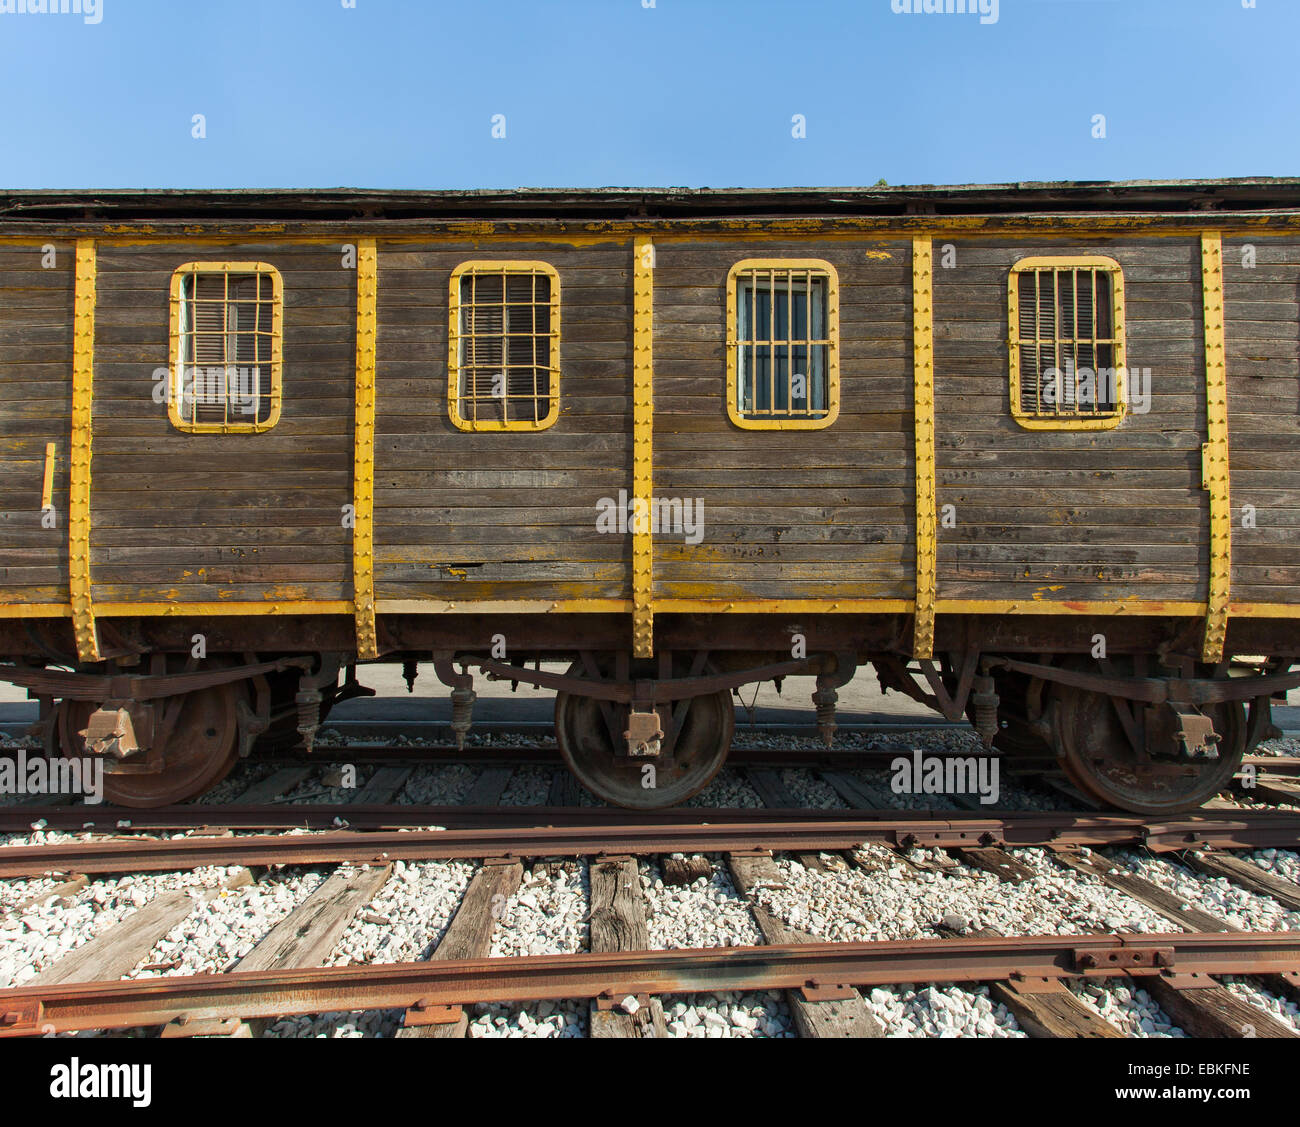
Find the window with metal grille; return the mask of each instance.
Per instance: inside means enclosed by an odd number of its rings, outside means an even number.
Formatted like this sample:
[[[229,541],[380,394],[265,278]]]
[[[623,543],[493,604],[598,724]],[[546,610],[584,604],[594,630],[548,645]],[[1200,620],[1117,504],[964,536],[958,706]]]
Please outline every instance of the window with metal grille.
[[[728,410],[732,423],[747,429],[814,429],[831,425],[838,413],[838,280],[835,268],[823,260],[750,260],[735,263],[728,276]]]
[[[1009,300],[1011,403],[1013,418],[1029,429],[1105,429],[1118,425],[1126,411],[1122,268],[1112,259],[1103,256],[1025,258],[1013,266],[1009,280]]]
[[[553,424],[559,413],[560,291],[558,273],[547,263],[482,261],[461,264],[452,274],[450,285],[449,413],[454,425],[465,430],[541,430]]]
[[[177,428],[194,433],[262,432],[275,425],[281,409],[282,281],[278,271],[266,263],[196,262],[183,265],[173,275],[171,291],[171,377],[169,381],[169,416]]]

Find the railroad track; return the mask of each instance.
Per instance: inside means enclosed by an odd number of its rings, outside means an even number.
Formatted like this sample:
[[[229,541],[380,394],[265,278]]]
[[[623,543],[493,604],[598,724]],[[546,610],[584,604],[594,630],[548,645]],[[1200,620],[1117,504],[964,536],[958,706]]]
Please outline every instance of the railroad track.
[[[403,830],[349,828],[308,834],[230,834],[230,829],[262,828],[285,813],[282,809],[243,811],[245,818],[214,833],[208,826],[186,837],[144,837],[148,829],[182,829],[186,823],[155,811],[108,836],[90,840],[75,839],[0,848],[0,879],[28,878],[53,873],[159,872],[213,865],[356,863],[505,856],[573,857],[609,853],[638,855],[754,849],[786,851],[848,850],[873,841],[893,847],[1037,847],[1068,848],[1141,845],[1157,853],[1194,849],[1248,849],[1300,846],[1300,813],[1205,811],[1154,821],[1132,815],[1031,812],[920,811],[916,812],[701,809],[639,813],[607,808],[518,808],[406,807],[416,814],[400,824],[442,828]],[[392,825],[395,807],[340,807],[353,824]],[[321,825],[332,826],[331,808],[315,808]],[[296,821],[277,823],[298,829],[306,812]]]
[[[1296,1031],[1210,976],[1248,976],[1264,988],[1300,1000],[1300,932],[1243,932],[1139,876],[1116,870],[1084,847],[1138,839],[1123,819],[1024,818],[1028,841],[1052,837],[1052,860],[1127,896],[1179,932],[1005,936],[989,929],[908,940],[826,943],[789,925],[761,901],[761,892],[786,885],[772,851],[787,850],[808,869],[874,865],[851,845],[869,839],[900,860],[919,841],[936,845],[950,862],[1014,887],[1035,876],[1023,859],[960,830],[946,817],[792,823],[777,811],[760,821],[707,826],[631,820],[620,826],[599,815],[589,826],[428,833],[229,837],[72,843],[0,850],[0,877],[13,878],[53,864],[80,870],[37,897],[68,896],[96,873],[240,865],[363,864],[337,871],[276,925],[231,972],[121,980],[194,905],[186,896],[162,897],[60,960],[33,985],[0,991],[0,1037],[152,1027],[169,1037],[247,1034],[270,1019],[329,1011],[401,1010],[401,1036],[464,1036],[470,1004],[562,1000],[587,1004],[591,1036],[664,1036],[664,996],[725,991],[781,991],[802,1036],[883,1035],[860,991],[908,983],[981,983],[1031,1036],[1115,1037],[1123,1034],[1070,987],[1119,977],[1145,990],[1187,1031],[1204,1036],[1296,1037]],[[481,860],[431,958],[392,964],[320,966],[346,927],[387,881],[397,860],[455,857]],[[704,949],[651,950],[637,856],[671,851],[721,853],[731,882],[747,902],[766,944]],[[588,857],[590,877],[590,951],[543,956],[487,957],[507,899],[519,890],[526,857]],[[1187,837],[1228,848],[1257,844],[1250,821],[1285,823],[1291,844],[1299,840],[1297,818],[1272,816],[1240,821],[1199,815],[1187,822],[1147,826],[1142,837],[1150,848],[1188,849]],[[1300,910],[1300,888],[1234,856],[1183,853],[1194,866]],[[682,858],[663,869],[686,884],[706,861]],[[222,891],[238,888],[252,877],[245,871],[226,879]],[[969,819],[970,826],[1000,823],[1007,837],[1005,819]]]
[[[0,993],[0,1037],[165,1026],[165,1035],[197,1036],[234,1033],[246,1020],[329,1011],[402,1009],[404,1031],[447,1030],[462,1033],[468,1003],[588,1000],[597,1014],[631,1018],[646,1010],[633,1035],[662,1035],[662,1015],[654,1016],[653,999],[666,995],[741,990],[784,990],[793,995],[801,1033],[814,1036],[825,1030],[881,1036],[861,1006],[860,988],[927,982],[991,983],[1013,1003],[1019,1019],[1041,1036],[1120,1036],[1067,991],[1066,982],[1110,978],[1121,972],[1150,988],[1186,1020],[1209,1035],[1294,1037],[1298,1034],[1210,982],[1214,974],[1278,979],[1300,973],[1300,939],[1291,935],[1236,933],[1169,936],[1162,934],[1118,936],[981,937],[866,943],[790,943],[751,947],[686,950],[593,952],[535,957],[428,960],[415,963],[283,969],[136,981],[73,983]]]
[[[332,873],[226,973],[121,980],[195,907],[189,895],[167,892],[47,968],[37,984],[0,992],[0,1036],[148,1026],[171,1036],[244,1034],[288,1015],[344,1010],[393,1011],[403,1037],[465,1035],[474,1003],[553,1001],[582,1005],[591,1036],[658,1036],[667,1031],[663,998],[697,992],[779,990],[798,1034],[880,1036],[881,1026],[861,991],[903,983],[976,982],[1032,1036],[1120,1036],[1120,1029],[1083,1000],[1080,984],[1119,977],[1143,989],[1188,1033],[1206,1036],[1292,1036],[1294,1029],[1207,975],[1245,976],[1275,996],[1300,1000],[1300,933],[1241,931],[1169,890],[1089,852],[1135,847],[1298,912],[1300,888],[1233,851],[1300,845],[1300,811],[1216,809],[1161,819],[1084,811],[881,810],[849,775],[827,768],[823,774],[850,809],[797,809],[777,772],[757,764],[743,769],[768,808],[688,809],[635,813],[602,806],[394,806],[389,802],[409,768],[379,767],[361,790],[383,800],[343,805],[191,805],[151,811],[32,806],[0,808],[0,830],[102,830],[74,839],[0,848],[0,880],[49,877],[34,899],[69,898],[109,874],[171,873],[225,866],[224,892],[285,866],[332,867]],[[869,850],[904,860],[917,849],[1010,887],[1032,879],[1024,847],[1046,849],[1050,864],[1129,899],[1180,933],[1108,934],[1038,937],[975,929],[923,939],[825,943],[787,923],[762,902],[763,890],[780,887],[790,864],[811,872],[861,868]],[[443,935],[427,960],[322,968],[335,943],[402,864],[478,864]],[[691,867],[693,853],[714,856],[751,913],[766,945],[742,944],[721,950],[651,950],[639,877],[647,863]],[[503,923],[496,909],[518,890],[527,860],[573,858],[590,874],[589,951],[551,955],[487,957]],[[494,803],[513,768],[488,763],[474,787]],[[267,793],[301,778],[306,769],[292,766],[254,784]],[[179,839],[152,838],[152,831],[191,831]],[[261,831],[292,828],[325,831],[285,835]]]

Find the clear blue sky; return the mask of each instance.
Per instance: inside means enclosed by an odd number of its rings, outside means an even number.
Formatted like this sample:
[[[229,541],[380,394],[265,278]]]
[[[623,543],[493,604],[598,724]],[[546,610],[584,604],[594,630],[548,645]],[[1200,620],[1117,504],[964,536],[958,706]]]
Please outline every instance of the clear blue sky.
[[[332,187],[424,188],[633,185],[740,186],[890,184],[1300,174],[1300,0],[1144,0],[999,0],[997,22],[982,25],[977,15],[894,14],[890,0],[653,0],[417,0],[249,0],[101,0],[102,19],[5,11],[27,0],[0,0],[0,187]],[[1106,114],[1106,139],[1092,138],[1092,115]],[[194,114],[206,115],[207,139],[191,137]],[[794,114],[806,116],[806,139],[791,137]],[[506,139],[491,137],[494,114],[505,114]]]

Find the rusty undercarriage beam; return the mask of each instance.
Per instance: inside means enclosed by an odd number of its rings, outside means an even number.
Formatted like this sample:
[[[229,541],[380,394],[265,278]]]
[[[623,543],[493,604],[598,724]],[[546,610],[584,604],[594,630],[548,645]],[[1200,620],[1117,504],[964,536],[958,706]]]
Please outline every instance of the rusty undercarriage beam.
[[[100,675],[0,664],[0,681],[29,689],[32,694],[75,700],[98,702],[111,698],[123,700],[150,700],[182,695],[215,686],[234,683],[268,673],[309,669],[315,660],[310,655],[192,672],[155,675],[120,674]]]
[[[178,1018],[194,1022],[323,1012],[464,1005],[475,1002],[517,1002],[609,996],[883,985],[933,981],[957,982],[1104,977],[1128,967],[1133,973],[1199,975],[1295,974],[1300,971],[1300,937],[1292,933],[1235,933],[937,939],[859,943],[828,943],[419,962],[69,984],[0,991],[0,1038],[87,1029],[112,1029],[163,1025]]]
[[[1191,848],[1296,847],[1300,842],[1300,816],[1262,812],[1203,812],[1150,822],[1136,816],[1034,813],[987,816],[944,811],[942,818],[923,814],[900,817],[892,811],[862,812],[850,819],[832,817],[791,819],[788,811],[769,818],[744,810],[744,820],[721,820],[715,824],[651,816],[628,817],[626,812],[550,811],[552,825],[536,825],[547,811],[445,809],[446,822],[473,817],[472,828],[371,832],[339,831],[289,836],[261,834],[238,837],[196,836],[166,840],[121,836],[110,839],[0,848],[0,878],[11,879],[61,872],[90,874],[171,871],[207,866],[336,863],[366,863],[501,856],[542,857],[628,853],[719,852],[745,848],[797,852],[847,849],[872,841],[900,846],[949,847],[976,845],[1086,847],[1141,843],[1158,853]],[[413,817],[435,825],[436,809],[411,807]],[[693,810],[695,818],[706,819],[709,811]]]
[[[1002,657],[988,658],[989,665],[1090,692],[1153,704],[1172,702],[1206,704],[1235,700],[1252,700],[1300,687],[1300,671],[1268,676],[1203,679],[1124,677],[1096,674]]]

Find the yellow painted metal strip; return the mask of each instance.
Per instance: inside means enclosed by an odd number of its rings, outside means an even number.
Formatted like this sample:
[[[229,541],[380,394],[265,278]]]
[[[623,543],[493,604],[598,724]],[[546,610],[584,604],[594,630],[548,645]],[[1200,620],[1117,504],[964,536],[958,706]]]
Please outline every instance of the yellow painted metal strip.
[[[354,604],[353,600],[223,601],[204,600],[200,601],[100,603],[96,607],[96,614],[99,619],[114,617],[275,616],[354,615]]]
[[[46,444],[41,503],[42,512],[51,508],[53,501],[53,483],[56,449],[56,443],[50,442]]]
[[[1205,614],[1206,603],[1193,601],[1101,600],[1090,601],[1036,599],[1030,595],[1018,600],[984,600],[942,599],[937,601],[937,613],[948,615],[1102,615],[1150,617],[1197,617]]]
[[[1300,618],[1300,604],[1252,603],[1248,602],[1242,603],[1230,603],[1229,613],[1232,617],[1259,618],[1278,618],[1285,619]]]
[[[383,614],[408,614],[423,615],[446,614],[629,614],[635,609],[632,600],[605,598],[546,600],[544,599],[495,599],[455,601],[433,597],[423,598],[377,599],[378,611]]]
[[[794,598],[749,600],[662,598],[656,601],[655,607],[657,614],[711,614],[718,613],[751,614],[755,613],[798,614],[910,614],[915,606],[911,600],[897,599],[855,599],[831,600]]]
[[[208,222],[190,220],[168,225],[145,223],[69,223],[56,225],[63,238],[84,236],[114,247],[183,243],[196,245],[241,243],[334,246],[345,238],[343,224],[303,224],[292,230],[284,223]],[[921,231],[934,235],[935,217],[857,216],[659,220],[654,227],[658,242],[697,240],[701,235],[758,242],[806,238],[909,237]],[[444,220],[377,220],[363,228],[388,245],[412,244],[431,240],[443,242],[492,240],[582,246],[621,242],[646,230],[647,221],[601,220],[555,225],[544,231],[520,221]],[[944,216],[942,235],[1030,238],[1076,237],[1106,239],[1119,235],[1187,238],[1196,227],[1171,220],[1171,214],[1115,213],[1076,214],[1046,213],[1029,219],[1022,215],[992,216]],[[1228,237],[1286,235],[1300,229],[1300,215],[1285,212],[1254,215],[1238,213],[1224,215],[1219,233]],[[0,245],[38,246],[50,240],[48,235],[14,234],[0,236]],[[352,225],[351,239],[360,234],[357,223]]]
[[[1207,420],[1207,442],[1203,448],[1203,487],[1210,493],[1209,562],[1208,599],[1202,653],[1204,662],[1219,662],[1223,656],[1231,594],[1231,512],[1223,274],[1221,233],[1213,231],[1202,234],[1202,264]]]
[[[1021,600],[936,600],[936,613],[943,615],[1122,615],[1128,617],[1205,617],[1207,603],[1184,601],[1047,601],[1028,598]],[[355,603],[350,600],[287,601],[96,603],[96,618],[261,615],[354,615]],[[847,599],[835,601],[816,599],[713,600],[664,598],[655,601],[656,614],[703,613],[912,614],[915,606],[911,599]],[[634,604],[626,599],[570,599],[560,600],[514,599],[452,601],[433,599],[377,599],[377,611],[382,614],[505,613],[589,613],[630,614]],[[1231,617],[1262,619],[1300,619],[1300,604],[1233,602],[1230,607]],[[0,619],[72,617],[68,603],[0,603]]]
[[[377,255],[375,239],[360,239],[357,245],[357,299],[354,446],[353,581],[357,650],[359,659],[374,659],[378,653],[374,582],[375,383],[377,316]]]
[[[633,498],[649,507],[653,494],[653,279],[655,249],[651,239],[639,238],[634,242],[633,295]],[[648,518],[634,523],[632,552],[633,640],[634,657],[650,658],[654,653],[653,606],[653,539]]]
[[[932,656],[935,626],[937,575],[937,543],[934,370],[933,359],[933,294],[932,241],[927,235],[913,238],[913,341],[916,585],[913,645],[913,656],[924,659]]]
[[[66,618],[71,617],[71,606],[66,603],[21,603],[0,605],[0,619],[51,618]]]
[[[69,506],[69,590],[77,652],[80,662],[99,662],[100,657],[91,592],[91,518],[90,511],[93,379],[96,291],[96,252],[93,240],[84,239],[77,242],[75,272]]]

